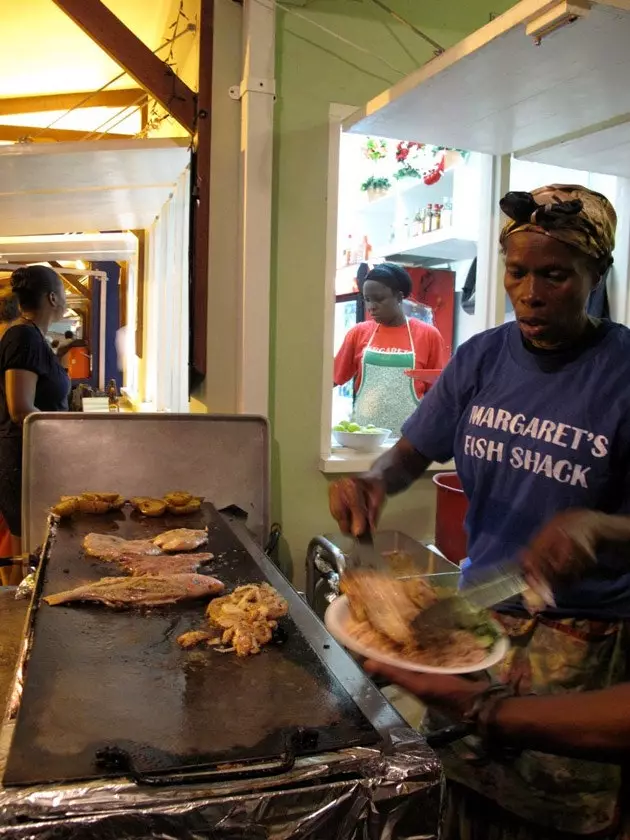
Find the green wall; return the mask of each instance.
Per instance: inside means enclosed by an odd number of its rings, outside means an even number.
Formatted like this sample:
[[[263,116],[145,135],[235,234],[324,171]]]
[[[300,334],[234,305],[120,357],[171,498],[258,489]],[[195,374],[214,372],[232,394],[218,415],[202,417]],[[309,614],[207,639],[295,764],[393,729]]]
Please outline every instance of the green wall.
[[[432,49],[407,27],[397,23],[368,0],[316,0],[295,11],[367,50],[369,54],[352,48],[293,14],[278,10],[277,45],[277,68],[278,98],[276,106],[272,279],[271,416],[273,435],[273,517],[284,526],[281,560],[298,585],[302,583],[304,558],[308,542],[314,535],[334,529],[327,508],[327,478],[318,470],[322,387],[328,134],[329,104],[361,105],[400,78],[392,66],[407,74],[431,58]],[[489,0],[388,0],[388,5],[443,46],[448,46],[488,22],[490,15],[503,12],[514,3]],[[433,532],[435,496],[430,476],[388,505],[382,527],[398,528],[420,538],[430,538]]]

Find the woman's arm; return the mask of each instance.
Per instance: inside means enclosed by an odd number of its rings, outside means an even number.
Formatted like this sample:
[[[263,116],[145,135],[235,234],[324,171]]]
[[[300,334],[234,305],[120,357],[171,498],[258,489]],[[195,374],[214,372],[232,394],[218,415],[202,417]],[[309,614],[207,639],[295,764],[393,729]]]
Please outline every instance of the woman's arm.
[[[616,762],[630,758],[630,683],[625,683],[602,690],[539,697],[531,696],[508,698],[499,702],[492,712],[488,727],[489,737],[504,745],[550,753]],[[456,720],[461,719],[471,710],[475,700],[488,684],[450,676],[418,674],[369,661],[365,668],[371,673],[377,673],[406,689],[429,705],[440,709]]]
[[[27,416],[39,410],[35,407],[35,398],[38,375],[33,372],[25,370],[7,370],[5,376],[5,384],[8,409],[12,421],[18,425],[22,425]]]
[[[333,377],[335,386],[343,385],[357,375],[358,371],[356,356],[356,348],[357,328],[355,325],[347,334],[334,360],[334,373]]]
[[[387,496],[394,495],[403,491],[409,487],[422,476],[431,463],[431,459],[420,453],[406,438],[401,437],[393,447],[378,458],[364,478],[381,482]]]
[[[436,370],[444,367],[448,361],[446,351],[446,347],[440,332],[432,326],[430,336],[430,347],[427,365],[428,369]]]
[[[491,731],[511,745],[540,751],[586,758],[606,759],[613,761],[630,758],[630,682],[603,690],[542,697],[520,697],[507,699],[497,706]]]
[[[337,521],[342,532],[358,536],[375,529],[388,496],[403,491],[422,475],[431,461],[416,450],[405,438],[401,438],[394,446],[377,460],[368,473],[356,478],[343,478],[331,484],[329,488],[329,505],[331,514]]]

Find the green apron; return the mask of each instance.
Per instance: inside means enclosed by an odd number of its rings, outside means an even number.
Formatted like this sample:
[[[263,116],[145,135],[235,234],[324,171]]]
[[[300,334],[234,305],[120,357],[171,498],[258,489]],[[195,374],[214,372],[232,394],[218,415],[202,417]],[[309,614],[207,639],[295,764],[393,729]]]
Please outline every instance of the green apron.
[[[399,436],[403,424],[414,411],[419,402],[415,392],[413,380],[405,375],[404,370],[415,369],[415,351],[407,318],[406,323],[411,351],[396,351],[375,349],[371,346],[379,327],[374,332],[363,354],[361,374],[361,384],[355,399],[354,416],[355,422],[362,426],[370,425],[391,430],[394,436]]]

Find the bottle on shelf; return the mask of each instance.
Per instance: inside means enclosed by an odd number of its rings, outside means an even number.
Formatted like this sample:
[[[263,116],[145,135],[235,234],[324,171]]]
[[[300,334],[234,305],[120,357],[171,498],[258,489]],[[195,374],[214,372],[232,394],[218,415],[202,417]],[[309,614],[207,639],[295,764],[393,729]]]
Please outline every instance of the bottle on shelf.
[[[108,398],[108,407],[110,412],[118,412],[119,408],[118,393],[116,383],[114,379],[111,379],[108,388],[107,392]]]
[[[441,217],[443,205],[437,204],[434,207],[434,222],[433,229],[438,231],[441,227]]]
[[[433,205],[429,204],[426,209],[423,224],[422,233],[428,233],[432,230],[433,216]]]
[[[372,246],[370,243],[367,235],[364,235],[362,240],[361,249],[361,261],[365,262],[369,262],[372,250]]]

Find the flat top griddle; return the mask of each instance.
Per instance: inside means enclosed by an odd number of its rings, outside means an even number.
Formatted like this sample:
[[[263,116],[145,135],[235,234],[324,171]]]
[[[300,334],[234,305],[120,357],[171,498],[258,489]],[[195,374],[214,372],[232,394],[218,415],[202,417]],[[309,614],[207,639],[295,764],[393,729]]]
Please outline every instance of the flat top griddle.
[[[259,655],[244,658],[210,649],[184,651],[175,643],[178,634],[204,625],[204,600],[141,611],[116,611],[97,605],[50,606],[42,602],[34,614],[33,641],[27,665],[24,692],[4,779],[5,786],[99,778],[119,772],[99,766],[94,757],[104,748],[125,749],[138,773],[170,772],[211,763],[284,758],[289,736],[301,727],[308,727],[309,737],[296,747],[298,753],[312,753],[377,742],[378,734],[339,682],[326,666],[289,616],[281,622],[287,638],[282,646],[270,645]],[[173,527],[209,527],[209,549],[217,557],[206,571],[224,581],[228,591],[240,584],[265,580],[260,567],[227,523],[209,504],[193,517],[142,519],[129,511],[102,517],[81,517],[60,526],[41,574],[40,596],[121,572],[116,564],[87,558],[80,547],[85,533],[115,533],[126,538],[147,538]]]

